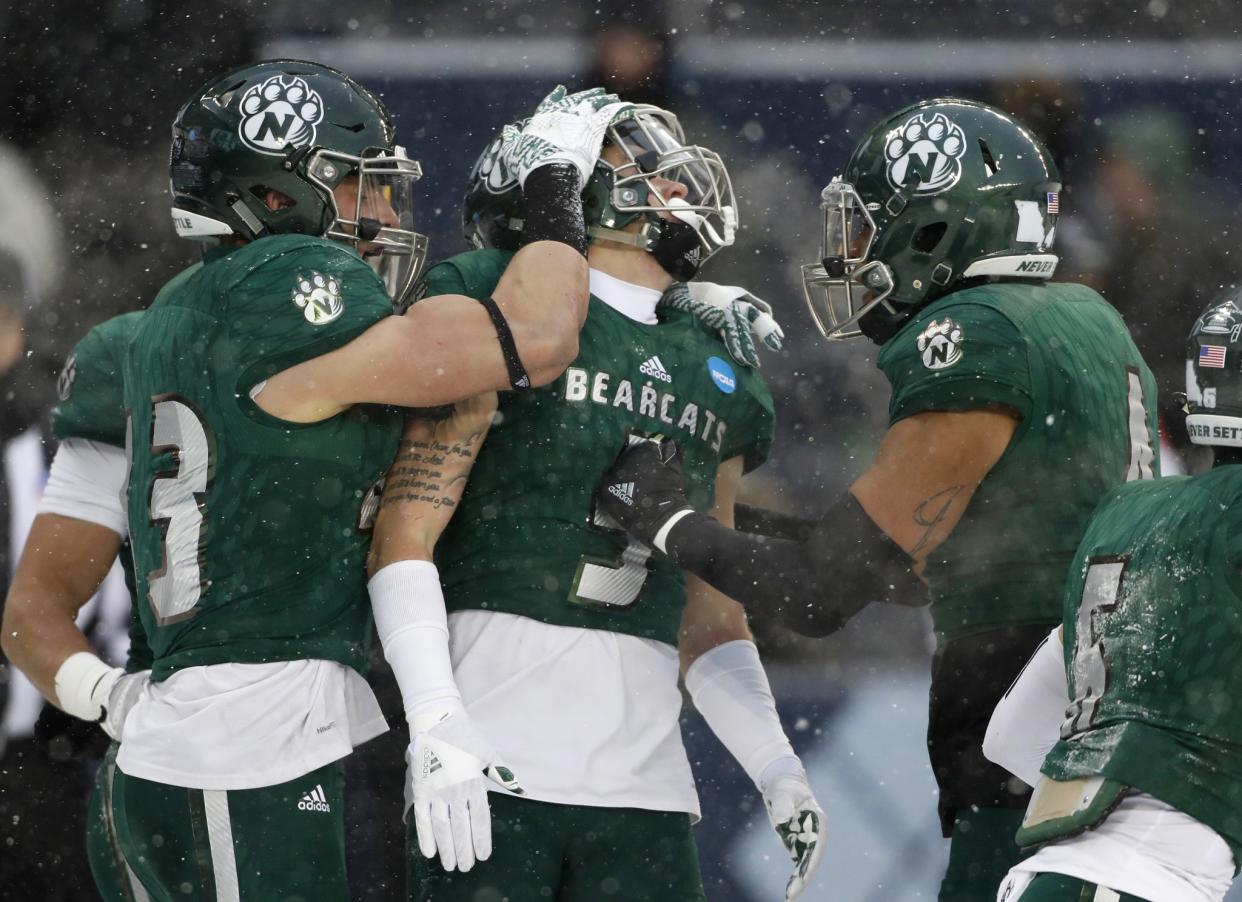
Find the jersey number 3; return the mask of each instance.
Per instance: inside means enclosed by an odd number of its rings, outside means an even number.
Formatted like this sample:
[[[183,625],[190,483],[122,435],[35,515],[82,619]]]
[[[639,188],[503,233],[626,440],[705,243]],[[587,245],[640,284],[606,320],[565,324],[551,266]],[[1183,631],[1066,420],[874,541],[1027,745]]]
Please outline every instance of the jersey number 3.
[[[153,472],[148,494],[149,524],[161,533],[161,567],[148,573],[148,598],[161,626],[193,617],[205,587],[201,571],[201,553],[206,537],[205,498],[214,468],[214,443],[200,415],[186,400],[173,396],[157,396],[153,401],[149,452],[153,457],[164,455],[171,458],[172,466]]]

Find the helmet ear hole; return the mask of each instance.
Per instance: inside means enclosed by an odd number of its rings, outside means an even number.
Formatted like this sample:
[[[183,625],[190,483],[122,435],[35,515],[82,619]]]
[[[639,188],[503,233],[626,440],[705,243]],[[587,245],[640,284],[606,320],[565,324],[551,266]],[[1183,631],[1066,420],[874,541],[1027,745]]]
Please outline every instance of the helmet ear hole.
[[[910,242],[911,249],[921,253],[931,253],[940,242],[947,230],[947,223],[942,221],[923,226],[912,234]]]

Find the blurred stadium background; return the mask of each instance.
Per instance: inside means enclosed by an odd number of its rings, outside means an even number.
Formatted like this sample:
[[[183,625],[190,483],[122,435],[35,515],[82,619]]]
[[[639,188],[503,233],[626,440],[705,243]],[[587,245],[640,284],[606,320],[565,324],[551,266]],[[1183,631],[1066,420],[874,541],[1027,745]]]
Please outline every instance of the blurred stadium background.
[[[459,204],[471,163],[498,126],[524,112],[554,84],[605,84],[628,98],[666,105],[681,116],[691,140],[722,152],[742,205],[740,241],[704,270],[710,280],[746,286],[773,304],[787,334],[787,349],[765,360],[781,423],[772,461],[747,479],[748,500],[809,514],[823,507],[857,474],[883,429],[887,390],[872,366],[870,346],[826,346],[803,309],[797,265],[817,257],[819,188],[840,169],[857,137],[880,115],[926,95],[955,93],[994,103],[1023,119],[1048,142],[1063,172],[1060,277],[1087,280],[1122,310],[1157,372],[1164,398],[1180,389],[1182,340],[1192,316],[1242,268],[1233,211],[1242,197],[1241,121],[1242,11],[1230,0],[873,0],[869,3],[713,0],[572,3],[565,0],[424,0],[420,3],[250,0],[14,0],[0,9],[0,353],[24,336],[25,348],[0,379],[0,438],[7,442],[12,550],[16,552],[46,449],[39,437],[61,359],[84,330],[115,314],[144,306],[164,281],[194,258],[168,227],[167,128],[180,102],[210,74],[264,56],[293,56],[335,65],[381,93],[397,117],[400,139],[425,169],[416,224],[431,237],[432,260],[462,251]],[[831,845],[814,899],[933,900],[946,853],[934,819],[935,793],[923,746],[931,638],[923,611],[867,610],[839,635],[816,643],[769,631],[761,634],[782,712],[831,821]],[[754,788],[692,712],[685,724],[706,815],[697,829],[710,900],[776,899],[788,871]],[[29,739],[39,706],[19,677],[0,669],[0,747]],[[1190,468],[1173,405],[1165,401],[1166,461]]]

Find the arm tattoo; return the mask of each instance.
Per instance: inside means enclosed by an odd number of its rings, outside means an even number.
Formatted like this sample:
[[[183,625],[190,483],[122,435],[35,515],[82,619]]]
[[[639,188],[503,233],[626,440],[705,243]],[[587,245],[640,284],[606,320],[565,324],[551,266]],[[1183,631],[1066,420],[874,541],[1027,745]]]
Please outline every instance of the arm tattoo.
[[[931,496],[920,503],[913,513],[913,521],[926,529],[909,554],[913,558],[930,543],[932,534],[945,518],[954,500],[963,489],[964,485],[953,485]]]
[[[478,431],[465,438],[446,443],[438,439],[434,434],[430,438],[417,440],[402,439],[397,455],[389,471],[380,503],[381,510],[398,503],[417,503],[430,504],[434,510],[444,506],[452,508],[456,505],[455,496],[460,496],[462,482],[466,479],[478,450],[483,432]]]

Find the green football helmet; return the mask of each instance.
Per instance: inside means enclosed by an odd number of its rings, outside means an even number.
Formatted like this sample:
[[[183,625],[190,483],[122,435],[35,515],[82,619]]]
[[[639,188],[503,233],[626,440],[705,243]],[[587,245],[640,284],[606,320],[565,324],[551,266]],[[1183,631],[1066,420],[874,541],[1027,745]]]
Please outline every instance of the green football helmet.
[[[802,266],[806,301],[821,332],[829,339],[853,338],[865,333],[882,342],[919,307],[968,280],[982,277],[1045,280],[1053,276],[1058,260],[1051,252],[1059,206],[1060,178],[1046,149],[1027,128],[997,109],[973,101],[949,98],[923,101],[893,114],[871,129],[852,154],[843,173],[822,189],[823,232],[820,263]]]
[[[317,63],[274,59],[235,70],[210,81],[179,111],[174,122],[170,166],[174,225],[181,238],[213,242],[233,236],[248,241],[275,234],[305,234],[337,240],[353,246],[381,275],[394,302],[399,302],[415,283],[426,255],[426,238],[413,230],[412,187],[422,170],[395,142],[391,115],[379,98],[341,72]],[[334,192],[349,176],[358,179],[353,209],[341,210]],[[273,211],[264,200],[271,189],[291,200]],[[382,223],[374,214],[388,209],[395,215]]]
[[[736,203],[728,173],[718,154],[705,148],[686,144],[683,130],[675,114],[654,106],[638,104],[633,117],[609,126],[604,144],[618,147],[626,160],[617,166],[601,158],[583,190],[584,216],[591,241],[611,241],[634,246],[648,252],[676,279],[688,281],[708,258],[734,241],[738,221]],[[510,171],[500,157],[501,138],[497,136],[479,157],[471,171],[463,204],[463,229],[466,239],[475,246],[516,250],[520,244],[523,219],[523,195],[515,173]],[[653,181],[655,177],[677,182],[686,188],[686,196],[664,198]],[[643,223],[637,232],[625,230],[635,220]]]
[[[1242,288],[1232,287],[1212,303],[1196,321],[1187,339],[1186,388],[1186,425],[1191,441],[1196,444],[1221,446],[1242,447],[1242,346],[1238,343],[1242,335]]]

